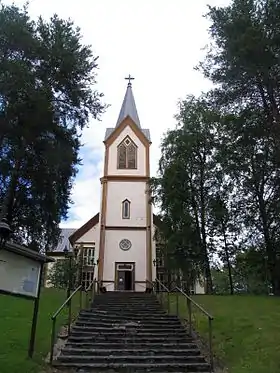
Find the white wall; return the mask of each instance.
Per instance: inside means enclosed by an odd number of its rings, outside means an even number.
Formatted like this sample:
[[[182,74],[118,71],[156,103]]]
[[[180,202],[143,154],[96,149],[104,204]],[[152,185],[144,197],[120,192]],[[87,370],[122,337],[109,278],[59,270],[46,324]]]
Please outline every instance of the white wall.
[[[146,226],[146,215],[147,197],[145,193],[146,189],[146,182],[133,182],[123,181],[113,182],[109,181],[107,187],[108,187],[107,194],[107,207],[106,226]],[[126,198],[131,202],[130,209],[130,219],[122,219],[122,203]]]
[[[195,285],[195,294],[205,294],[205,284],[203,280],[199,281],[198,279]]]
[[[89,247],[93,246],[93,243],[95,243],[94,248],[95,246],[95,259],[96,261],[99,257],[99,250],[100,230],[100,223],[98,223],[76,241],[75,245],[83,244],[84,242],[84,246]]]
[[[135,280],[146,282],[146,231],[144,230],[135,231],[117,230],[106,230],[105,235],[105,251],[104,260],[103,281],[115,281],[115,262],[135,262]],[[119,243],[123,238],[130,239],[132,246],[129,251],[124,251],[119,248]],[[146,286],[144,284],[135,284],[135,291],[144,291]],[[114,290],[114,284],[106,286],[108,291]]]
[[[77,244],[85,242],[89,243],[90,242],[95,242],[96,247],[98,245],[99,247],[99,238],[100,230],[99,232],[100,226],[100,224],[98,223],[93,227],[76,241],[76,245]]]
[[[135,134],[129,125],[127,125],[109,148],[108,157],[108,175],[129,175],[146,176],[146,152],[145,147],[143,144]],[[137,151],[137,169],[117,169],[117,147],[128,135],[137,146],[138,148]]]

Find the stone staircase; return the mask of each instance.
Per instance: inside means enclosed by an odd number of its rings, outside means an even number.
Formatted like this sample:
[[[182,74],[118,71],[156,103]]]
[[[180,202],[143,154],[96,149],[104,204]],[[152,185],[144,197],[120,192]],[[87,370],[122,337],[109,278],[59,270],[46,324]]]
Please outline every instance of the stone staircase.
[[[162,308],[155,295],[151,294],[131,292],[127,293],[121,292],[109,292],[104,294],[97,295],[91,309],[81,311],[75,324],[72,328],[67,342],[59,357],[53,363],[57,368],[72,369],[78,372],[144,372],[156,372],[160,373],[167,372],[210,372],[210,367],[201,354],[194,340],[189,336],[177,317],[168,315]]]

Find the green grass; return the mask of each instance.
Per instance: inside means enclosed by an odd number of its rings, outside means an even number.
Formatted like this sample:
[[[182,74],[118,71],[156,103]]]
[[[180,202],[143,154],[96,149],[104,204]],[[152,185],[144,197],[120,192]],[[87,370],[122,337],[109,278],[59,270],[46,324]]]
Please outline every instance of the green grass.
[[[27,300],[20,298],[4,295],[0,295],[0,373],[41,373],[44,369],[44,360],[50,349],[51,323],[50,317],[65,300],[66,292],[62,290],[50,289],[43,289],[41,296],[38,319],[34,358],[32,360],[27,358],[27,354],[29,342],[33,311],[33,301]],[[65,323],[66,317],[66,308],[58,318],[58,328]],[[79,295],[78,294],[73,297],[73,313],[77,312],[78,307]]]
[[[261,296],[209,296],[204,295],[200,296],[194,296],[194,300],[201,305],[214,316],[213,326],[214,344],[214,354],[218,356],[228,369],[230,373],[276,373],[280,372],[280,298]],[[195,319],[195,324],[199,333],[207,339],[208,337],[208,320],[199,313],[197,313]],[[186,306],[186,300],[180,297],[180,315],[187,317]],[[174,312],[176,302],[173,295],[172,302],[172,309]]]

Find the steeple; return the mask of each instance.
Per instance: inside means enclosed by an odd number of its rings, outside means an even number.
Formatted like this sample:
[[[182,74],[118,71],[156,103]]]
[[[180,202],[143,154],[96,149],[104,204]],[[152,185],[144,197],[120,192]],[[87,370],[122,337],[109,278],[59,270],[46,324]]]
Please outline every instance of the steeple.
[[[116,125],[117,128],[123,120],[128,116],[132,119],[139,128],[141,128],[140,121],[138,115],[134,98],[132,90],[132,86],[131,82],[134,78],[133,79],[130,75],[126,78],[124,79],[128,80],[128,82],[127,89],[125,95],[120,112]]]

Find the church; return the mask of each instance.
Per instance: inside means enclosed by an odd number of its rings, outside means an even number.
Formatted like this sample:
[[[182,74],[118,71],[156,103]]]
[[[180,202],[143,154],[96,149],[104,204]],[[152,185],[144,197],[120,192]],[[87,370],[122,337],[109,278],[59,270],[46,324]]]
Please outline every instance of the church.
[[[108,291],[144,291],[150,282],[157,278],[163,282],[167,282],[167,273],[165,259],[159,243],[155,242],[154,233],[160,219],[153,213],[149,190],[150,168],[150,148],[152,143],[149,129],[142,128],[137,111],[132,89],[131,79],[129,75],[127,88],[118,118],[115,127],[107,128],[104,139],[105,151],[103,176],[101,178],[101,202],[100,211],[82,226],[77,229],[63,229],[58,246],[48,255],[62,260],[64,251],[73,251],[77,254],[82,252],[83,269],[82,274],[83,283],[86,288],[96,277]],[[193,293],[204,293],[204,286],[197,282],[194,286]]]

